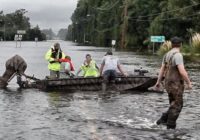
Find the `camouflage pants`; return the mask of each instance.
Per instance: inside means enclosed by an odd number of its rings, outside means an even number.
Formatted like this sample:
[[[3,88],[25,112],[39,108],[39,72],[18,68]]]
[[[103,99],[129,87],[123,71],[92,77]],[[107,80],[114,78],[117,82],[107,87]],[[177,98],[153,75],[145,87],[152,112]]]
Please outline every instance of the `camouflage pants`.
[[[162,117],[160,118],[162,119],[167,123],[167,127],[170,128],[175,128],[176,126],[176,122],[177,118],[178,118],[183,106],[183,99],[184,85],[183,81],[168,81],[170,82],[165,82],[165,87],[168,94],[169,99],[169,103],[170,105],[167,112],[163,113]]]

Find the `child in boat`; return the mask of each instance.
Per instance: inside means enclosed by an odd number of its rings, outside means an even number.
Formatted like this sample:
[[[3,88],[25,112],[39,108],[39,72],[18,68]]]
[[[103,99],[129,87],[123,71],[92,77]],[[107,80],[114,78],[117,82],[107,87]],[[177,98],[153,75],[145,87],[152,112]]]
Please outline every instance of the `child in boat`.
[[[71,57],[69,56],[65,56],[65,58],[63,59],[59,59],[59,62],[61,62],[60,73],[60,78],[67,78],[75,76],[74,75],[72,72],[74,71],[74,67],[71,61]]]
[[[95,61],[92,59],[90,54],[87,54],[86,57],[86,59],[78,71],[76,75],[78,76],[78,75],[82,70],[83,72],[83,76],[86,77],[98,77],[99,75],[99,69]]]

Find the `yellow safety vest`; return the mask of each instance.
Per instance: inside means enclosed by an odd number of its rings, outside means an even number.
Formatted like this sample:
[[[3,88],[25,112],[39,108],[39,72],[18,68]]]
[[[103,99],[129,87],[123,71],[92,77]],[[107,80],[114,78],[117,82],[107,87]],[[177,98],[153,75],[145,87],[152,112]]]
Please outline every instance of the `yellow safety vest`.
[[[54,60],[55,59],[51,57],[52,53],[52,52],[51,48],[45,55],[45,58],[48,62],[48,69],[54,71],[59,71],[60,69],[60,63],[58,62],[53,62]],[[62,59],[66,58],[65,57],[65,55],[62,51]],[[59,59],[59,56],[58,57]]]
[[[98,77],[99,76],[99,72],[97,68],[96,67],[96,62],[93,60],[92,60],[89,65],[83,65],[82,64],[81,69],[84,73],[83,76],[86,77]]]

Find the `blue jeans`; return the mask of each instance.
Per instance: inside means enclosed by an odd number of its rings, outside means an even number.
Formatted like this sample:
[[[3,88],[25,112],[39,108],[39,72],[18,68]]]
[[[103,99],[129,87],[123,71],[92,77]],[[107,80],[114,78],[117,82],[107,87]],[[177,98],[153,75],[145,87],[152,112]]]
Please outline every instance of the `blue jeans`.
[[[115,81],[116,76],[117,78],[117,74],[116,70],[106,70],[103,74],[103,78],[104,82],[109,83],[107,82],[111,82],[114,83]]]

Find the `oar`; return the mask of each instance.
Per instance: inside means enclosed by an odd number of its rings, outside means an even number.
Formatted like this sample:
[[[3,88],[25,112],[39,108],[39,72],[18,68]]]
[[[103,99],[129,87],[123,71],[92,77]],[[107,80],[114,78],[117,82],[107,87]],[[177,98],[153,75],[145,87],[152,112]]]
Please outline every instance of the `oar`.
[[[27,75],[23,73],[24,74],[20,74],[22,75],[29,79],[36,81],[39,81],[40,79],[34,77],[34,75],[32,76]]]
[[[16,72],[8,79],[7,83],[8,83],[13,79],[16,74]]]

